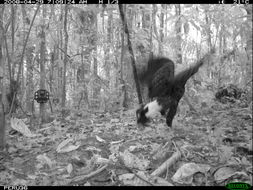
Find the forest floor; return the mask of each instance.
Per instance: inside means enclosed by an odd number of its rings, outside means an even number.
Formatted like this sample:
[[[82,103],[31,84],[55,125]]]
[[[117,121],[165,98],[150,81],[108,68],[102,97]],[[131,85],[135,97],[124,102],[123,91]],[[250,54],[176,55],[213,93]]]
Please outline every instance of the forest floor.
[[[182,109],[173,121],[173,128],[168,128],[163,117],[150,123],[149,127],[141,128],[136,125],[135,110],[122,111],[111,113],[90,113],[86,111],[70,112],[62,122],[58,116],[51,122],[39,126],[28,119],[11,119],[8,125],[7,138],[7,148],[5,152],[0,152],[0,185],[66,185],[105,186],[112,185],[116,186],[135,185],[166,185],[170,186],[187,185],[205,185],[209,186],[218,185],[223,186],[232,181],[245,182],[252,185],[252,114],[249,108],[242,108],[235,104],[223,104],[216,102],[210,107],[204,105],[198,113],[183,113]],[[19,131],[13,133],[13,128]]]

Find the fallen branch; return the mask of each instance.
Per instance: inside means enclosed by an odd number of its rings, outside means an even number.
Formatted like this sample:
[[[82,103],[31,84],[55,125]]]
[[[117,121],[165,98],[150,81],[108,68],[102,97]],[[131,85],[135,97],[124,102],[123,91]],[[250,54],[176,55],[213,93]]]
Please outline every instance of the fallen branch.
[[[158,176],[165,172],[166,170],[167,169],[177,161],[181,156],[181,152],[179,150],[176,152],[167,160],[150,175],[153,175]]]
[[[78,183],[78,182],[86,180],[100,173],[105,170],[108,166],[108,164],[104,165],[104,166],[100,168],[95,171],[91,172],[91,173],[86,175],[78,176],[72,179],[69,183],[69,184],[73,182]]]
[[[132,173],[138,178],[143,181],[152,186],[154,186],[154,184],[148,181],[141,176],[136,172],[134,171],[130,168],[126,166],[122,158],[123,157],[119,157],[119,159],[120,167],[127,170],[128,172]]]

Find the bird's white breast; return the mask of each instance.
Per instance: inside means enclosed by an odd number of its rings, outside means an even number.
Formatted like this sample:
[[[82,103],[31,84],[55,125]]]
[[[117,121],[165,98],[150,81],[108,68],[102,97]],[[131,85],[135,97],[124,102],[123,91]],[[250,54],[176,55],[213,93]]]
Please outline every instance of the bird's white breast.
[[[157,116],[158,115],[160,115],[160,111],[162,110],[162,106],[158,104],[160,103],[157,102],[157,100],[155,100],[147,104],[144,108],[144,109],[148,107],[148,112],[144,115],[148,118],[153,118]]]

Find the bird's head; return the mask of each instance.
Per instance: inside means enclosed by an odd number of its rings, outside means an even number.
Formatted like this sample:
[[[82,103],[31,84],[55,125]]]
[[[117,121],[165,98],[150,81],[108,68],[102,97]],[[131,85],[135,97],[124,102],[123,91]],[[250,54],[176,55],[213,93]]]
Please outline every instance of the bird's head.
[[[159,104],[157,100],[153,100],[155,101],[149,102],[149,103],[145,105],[141,105],[139,109],[137,109],[136,114],[137,120],[137,124],[139,124],[146,125],[149,121],[150,123],[150,119],[155,117],[160,114],[162,110],[162,106]]]

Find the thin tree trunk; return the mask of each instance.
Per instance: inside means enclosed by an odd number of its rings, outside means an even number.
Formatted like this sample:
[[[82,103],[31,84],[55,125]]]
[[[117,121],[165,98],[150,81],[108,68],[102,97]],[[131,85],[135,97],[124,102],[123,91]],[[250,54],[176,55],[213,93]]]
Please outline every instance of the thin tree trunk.
[[[4,110],[3,97],[3,93],[4,89],[3,88],[4,66],[2,51],[2,42],[0,45],[0,151],[4,149],[5,147],[5,115]],[[4,33],[3,21],[3,17],[5,5],[0,5],[0,41],[2,41]]]
[[[109,59],[110,53],[110,49],[112,38],[111,40],[112,34],[112,11],[110,10],[106,11],[108,12],[108,16],[107,29],[107,41],[105,49],[105,67],[106,79],[109,80],[110,80],[110,69],[111,65],[109,60],[111,59]]]
[[[209,51],[213,48],[212,47],[211,37],[212,39],[211,34],[211,27],[210,29],[211,24],[209,12],[209,9],[206,9],[205,12],[205,16],[206,26],[208,26],[207,31],[208,38],[207,43],[207,44]],[[210,68],[211,66],[212,65],[208,64],[208,69],[209,67],[208,71],[210,71],[208,74],[209,78],[212,79],[212,73]]]
[[[134,53],[132,47],[131,40],[130,42],[130,37],[128,29],[127,24],[123,10],[123,5],[121,4],[119,4],[119,8],[121,19],[123,24],[124,30],[127,36],[128,46],[129,52],[131,56],[131,60],[133,72],[135,82],[136,86],[137,93],[139,104],[142,104],[142,99],[141,94],[140,87],[138,79],[136,66],[135,61]]]
[[[45,80],[46,76],[45,69],[45,52],[46,48],[45,44],[46,42],[45,27],[46,7],[47,6],[43,5],[42,14],[43,15],[41,28],[40,39],[41,37],[40,52],[40,57],[39,61],[40,65],[40,89],[45,89]],[[45,103],[40,103],[40,116],[42,124],[44,121],[45,123]]]
[[[180,4],[176,4],[178,5],[175,5],[176,11],[176,15],[178,19],[175,25],[176,32],[177,46],[177,56],[176,61],[178,64],[182,64],[182,51],[181,44],[182,46],[182,41],[181,24],[182,26],[181,19],[181,9]]]
[[[26,52],[27,67],[26,78],[25,86],[27,86],[26,93],[26,102],[25,100],[26,106],[26,110],[31,113],[32,113],[33,109],[33,100],[32,102],[33,94],[33,63],[32,65],[33,57],[33,46],[30,46]],[[26,5],[24,4],[22,5],[21,5],[23,21],[24,31],[24,42],[23,42],[25,45],[25,38],[28,34],[29,28],[29,22],[26,20],[30,19],[27,17],[26,9]]]
[[[125,36],[123,32],[121,32],[121,49],[120,66],[120,84],[122,85],[121,92],[122,99],[121,106],[125,108],[127,107],[127,94],[126,87],[123,74],[124,72],[123,62],[124,58],[125,51],[124,46],[125,48]],[[124,6],[124,13],[126,10],[126,6]]]
[[[164,33],[163,29],[164,31],[164,17],[165,5],[163,4],[161,4],[161,8],[160,23],[160,29],[159,34],[160,32],[159,48],[159,54],[162,55],[163,55],[163,45]]]
[[[65,55],[64,53],[64,58],[63,75],[63,80],[62,97],[62,108],[65,108],[66,100],[66,70],[68,58],[67,55],[68,39],[67,25],[68,11],[68,6],[66,3],[65,7],[65,11],[64,24],[64,37],[65,35],[64,49]],[[64,110],[66,109],[63,109],[62,116],[64,116]]]
[[[39,3],[37,6],[37,8],[35,12],[31,23],[30,26],[26,39],[24,45],[21,56],[21,58],[18,71],[17,78],[17,82],[19,82],[19,80],[21,72],[21,67],[23,66],[23,62],[24,56],[25,51],[28,40],[31,30],[32,27],[36,16],[38,12],[40,5]]]
[[[153,8],[152,11],[153,9],[152,17],[153,23],[152,21],[153,27],[154,34],[155,34],[157,39],[159,39],[159,37],[156,25],[156,16],[158,9],[156,4],[153,4]]]
[[[246,51],[248,59],[246,66],[247,70],[246,71],[247,81],[251,80],[252,82],[252,52],[253,54],[252,49],[253,36],[252,33],[252,27],[250,32],[249,30],[247,33],[247,34]],[[248,18],[247,22],[251,23],[251,25],[253,20],[252,15],[252,5],[245,5],[245,7],[247,14]],[[249,96],[248,100],[251,101],[252,101],[252,84],[251,82]]]

